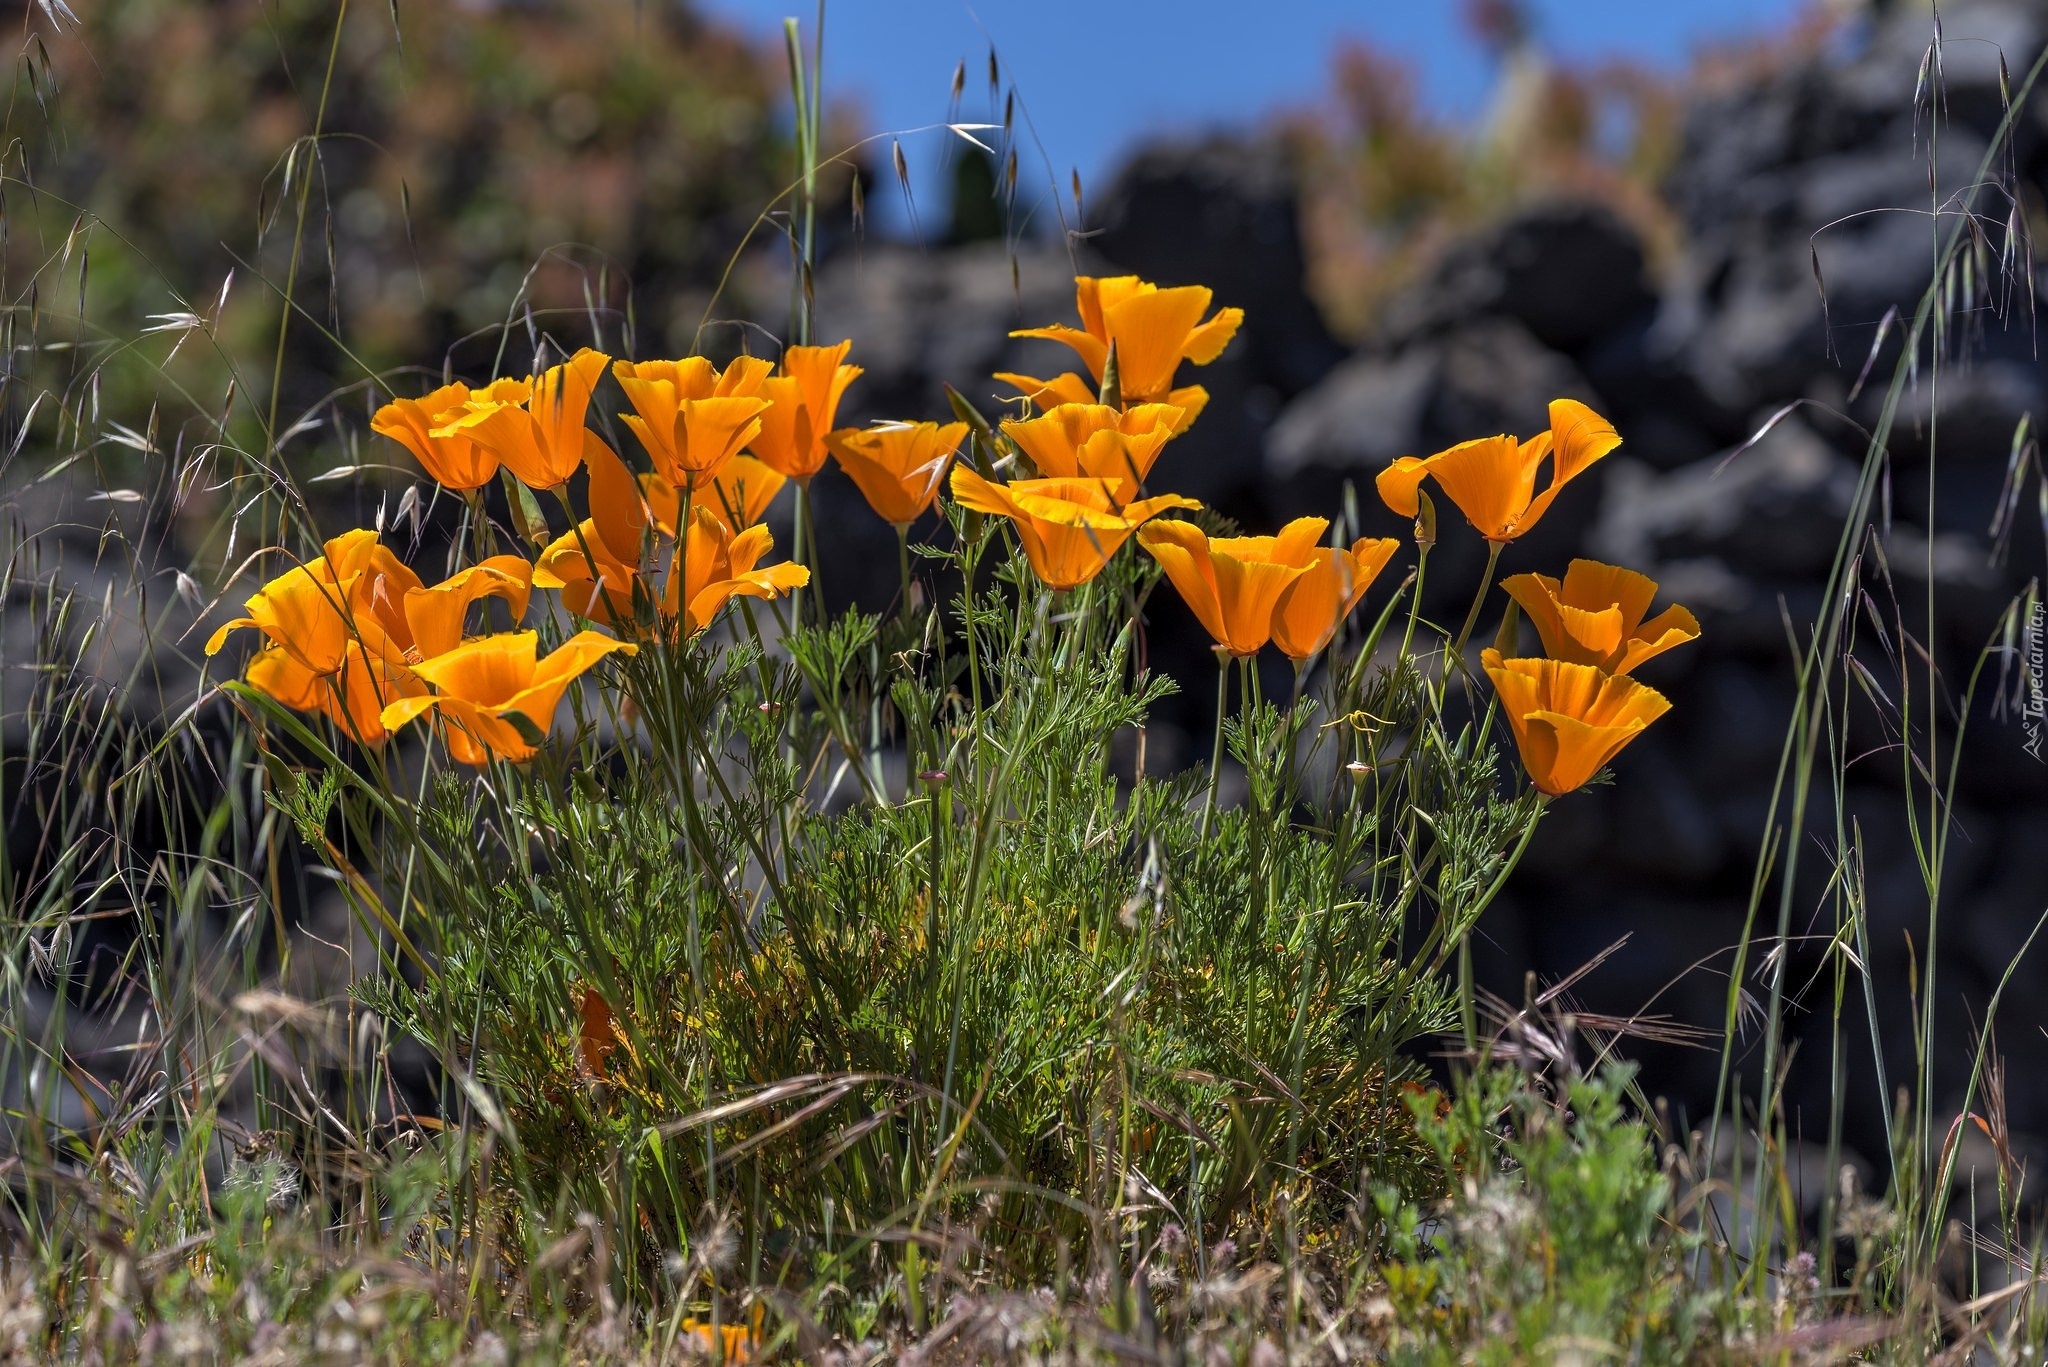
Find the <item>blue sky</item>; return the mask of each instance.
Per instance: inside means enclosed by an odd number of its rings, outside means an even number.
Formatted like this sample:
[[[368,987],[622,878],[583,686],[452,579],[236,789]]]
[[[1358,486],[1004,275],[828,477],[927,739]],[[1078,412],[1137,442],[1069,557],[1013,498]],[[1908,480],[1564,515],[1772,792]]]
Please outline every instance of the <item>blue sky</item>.
[[[1123,152],[1146,134],[1244,122],[1276,108],[1312,104],[1326,90],[1330,58],[1340,40],[1354,35],[1411,60],[1425,102],[1448,117],[1482,110],[1491,80],[1489,61],[1461,27],[1461,0],[889,0],[828,0],[824,58],[826,99],[857,97],[873,130],[905,129],[944,120],[955,64],[966,58],[970,70],[962,118],[986,118],[986,57],[993,38],[1008,79],[1014,79],[1061,184],[1075,167],[1088,185],[1100,185]],[[1535,0],[1539,37],[1547,48],[1581,61],[1623,55],[1679,71],[1696,45],[1783,26],[1803,8],[1799,0]],[[796,13],[810,32],[817,0],[698,0],[700,9],[780,45],[781,19]],[[933,179],[946,132],[905,138],[922,219],[943,223],[946,205]],[[873,208],[882,223],[900,222],[900,201],[893,195]]]

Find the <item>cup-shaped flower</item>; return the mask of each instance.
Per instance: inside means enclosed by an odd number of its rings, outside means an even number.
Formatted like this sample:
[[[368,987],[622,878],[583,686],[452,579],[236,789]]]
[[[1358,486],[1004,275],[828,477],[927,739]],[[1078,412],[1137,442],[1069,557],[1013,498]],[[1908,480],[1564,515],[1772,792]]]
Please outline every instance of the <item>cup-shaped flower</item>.
[[[593,433],[589,436],[585,459],[589,474],[587,497],[591,516],[544,548],[533,567],[533,585],[560,593],[564,606],[575,616],[603,623],[622,632],[636,631],[641,607],[651,607],[652,597],[636,593],[650,515],[640,484],[614,451]]]
[[[350,642],[339,670],[329,674],[315,674],[279,646],[266,647],[252,658],[244,675],[247,683],[290,709],[324,715],[343,733],[359,743],[376,747],[390,736],[381,719],[382,708],[402,698],[425,694],[426,688],[405,664]]]
[[[1566,484],[1618,446],[1621,440],[1612,425],[1578,400],[1556,399],[1549,404],[1550,429],[1521,442],[1505,435],[1464,442],[1428,457],[1400,456],[1377,476],[1377,488],[1386,505],[1403,516],[1416,516],[1420,482],[1430,476],[1486,539],[1503,544],[1516,539],[1534,526]],[[1535,488],[1537,474],[1547,459],[1552,464],[1549,482],[1539,494]]]
[[[819,472],[827,456],[826,436],[835,429],[838,406],[848,385],[863,373],[862,368],[845,363],[852,342],[846,340],[835,346],[789,346],[784,352],[780,374],[763,381],[759,393],[771,405],[761,416],[761,428],[750,445],[754,456],[786,477],[805,481]]]
[[[772,368],[767,360],[739,357],[721,371],[701,356],[682,359],[616,363],[614,373],[635,413],[620,416],[646,449],[658,473],[678,488],[704,483],[760,433],[762,415],[770,405],[760,391]]]
[[[420,581],[386,548],[379,545],[377,532],[359,528],[327,542],[321,556],[297,566],[274,578],[244,603],[249,615],[222,625],[207,642],[206,655],[218,653],[231,631],[253,626],[313,675],[329,675],[340,669],[351,641],[356,638],[357,591],[364,574],[388,575],[403,588],[417,587]]]
[[[1210,537],[1191,522],[1153,521],[1138,534],[1139,544],[1158,561],[1186,603],[1216,643],[1239,657],[1253,655],[1271,639],[1276,607],[1284,593],[1316,564],[1319,541],[1329,528],[1326,518],[1297,518],[1274,536]]]
[[[1675,605],[1645,621],[1656,592],[1656,582],[1633,570],[1584,559],[1574,559],[1562,580],[1538,574],[1518,574],[1502,581],[1502,588],[1515,600],[1540,634],[1546,654],[1554,659],[1594,666],[1610,674],[1627,674],[1644,661],[1700,636],[1700,625],[1689,610]]]
[[[1273,613],[1273,642],[1284,654],[1298,663],[1308,660],[1325,648],[1401,545],[1395,538],[1360,538],[1348,550],[1331,547],[1318,547],[1312,566],[1283,593]]]
[[[829,434],[826,441],[837,463],[862,491],[872,510],[897,527],[908,526],[931,506],[950,460],[968,431],[965,422],[941,426],[932,422],[883,424],[869,429],[848,429]]]
[[[952,495],[965,508],[1010,519],[1033,570],[1050,589],[1069,590],[1093,579],[1135,530],[1152,517],[1169,509],[1199,509],[1198,501],[1169,493],[1124,504],[1117,496],[1124,482],[1081,478],[1054,478],[993,483],[963,464],[954,468],[951,480]]]
[[[496,456],[501,464],[532,489],[548,491],[565,483],[581,464],[584,452],[585,420],[591,396],[609,358],[586,347],[564,362],[524,381],[500,382],[472,394],[468,402],[431,433],[436,437],[467,436]]]
[[[752,456],[743,455],[733,458],[713,478],[709,487],[697,487],[692,496],[692,506],[705,506],[736,532],[760,523],[788,478]],[[682,518],[682,492],[657,473],[640,477],[640,484],[654,522],[663,533],[673,536]]]
[[[1555,798],[1586,784],[1608,761],[1670,707],[1666,697],[1627,676],[1608,674],[1590,665],[1547,659],[1503,659],[1496,650],[1482,651],[1482,665],[1492,679],[1527,772],[1539,790]]]
[[[1003,421],[1002,429],[1044,477],[1125,479],[1133,490],[1145,481],[1165,444],[1179,431],[1185,411],[1162,403],[1137,404],[1125,410],[1094,403],[1059,405],[1032,419]]]
[[[1202,366],[1214,360],[1235,335],[1243,320],[1243,310],[1225,307],[1203,322],[1214,294],[1202,285],[1162,289],[1133,275],[1108,278],[1077,277],[1076,298],[1082,329],[1061,325],[1013,332],[1011,336],[1049,339],[1070,346],[1085,363],[1093,384],[1070,372],[1047,381],[1005,372],[995,377],[1022,390],[1041,408],[1065,402],[1095,402],[1103,381],[1106,361],[1112,344],[1117,354],[1120,396],[1125,404],[1166,402],[1184,410],[1177,424],[1184,429],[1207,403],[1207,392],[1199,386],[1173,388],[1175,374],[1183,359]]]
[[[668,611],[677,618],[685,638],[707,629],[722,609],[736,596],[770,599],[810,583],[809,569],[789,562],[762,567],[758,561],[773,548],[773,538],[767,527],[755,526],[736,533],[707,508],[696,508],[668,584]]]
[[[371,421],[372,430],[405,446],[436,483],[455,492],[479,488],[494,478],[499,468],[499,458],[491,448],[479,444],[466,429],[435,436],[436,431],[457,420],[474,396],[468,386],[459,382],[443,386],[418,399],[396,399],[380,408]]]
[[[382,709],[382,723],[391,732],[429,711],[438,711],[446,723],[450,753],[460,762],[479,765],[493,756],[517,762],[530,758],[538,747],[527,737],[547,734],[562,696],[575,680],[612,652],[633,653],[635,646],[586,629],[570,638],[543,659],[538,654],[538,635],[530,631],[502,633],[473,640],[416,667],[415,673],[437,691],[432,695],[399,699]]]

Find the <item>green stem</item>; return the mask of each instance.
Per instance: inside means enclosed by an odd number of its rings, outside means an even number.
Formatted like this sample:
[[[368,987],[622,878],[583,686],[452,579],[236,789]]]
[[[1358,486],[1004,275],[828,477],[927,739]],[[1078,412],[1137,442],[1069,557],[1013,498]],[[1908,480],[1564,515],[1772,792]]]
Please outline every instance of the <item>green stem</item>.
[[[1497,563],[1505,543],[1490,540],[1487,567],[1451,653],[1452,658],[1462,660],[1465,647],[1477,622],[1486,597],[1492,586]]]
[[[1228,670],[1233,657],[1220,647],[1216,652],[1219,664],[1217,701],[1209,781],[1200,832],[1201,839],[1206,842],[1209,833],[1217,796],[1224,735],[1224,718],[1227,705]]]

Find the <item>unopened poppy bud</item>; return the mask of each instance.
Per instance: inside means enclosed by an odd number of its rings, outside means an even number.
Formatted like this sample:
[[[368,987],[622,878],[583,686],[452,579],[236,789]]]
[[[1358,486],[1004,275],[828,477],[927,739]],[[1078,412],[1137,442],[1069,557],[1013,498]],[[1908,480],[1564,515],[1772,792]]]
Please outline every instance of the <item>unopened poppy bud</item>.
[[[1437,539],[1437,523],[1436,512],[1432,501],[1426,492],[1417,489],[1417,510],[1414,521],[1414,539],[1419,547],[1427,548],[1433,546]]]

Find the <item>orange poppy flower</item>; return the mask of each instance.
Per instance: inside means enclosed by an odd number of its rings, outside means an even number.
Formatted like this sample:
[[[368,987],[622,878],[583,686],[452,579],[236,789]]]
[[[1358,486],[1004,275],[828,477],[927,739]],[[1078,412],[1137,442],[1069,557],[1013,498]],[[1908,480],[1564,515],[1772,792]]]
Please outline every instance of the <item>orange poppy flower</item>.
[[[1011,519],[1033,570],[1049,588],[1069,590],[1094,578],[1132,533],[1148,519],[1168,509],[1199,509],[1199,502],[1177,495],[1160,495],[1123,505],[1115,496],[1123,481],[1058,477],[994,484],[963,464],[955,467],[951,479],[952,496],[965,508]]]
[[[609,357],[586,347],[564,362],[523,381],[501,381],[473,394],[459,411],[446,415],[431,435],[441,438],[466,436],[486,449],[527,486],[536,490],[549,490],[566,483],[581,463],[584,451],[585,420],[590,399]]]
[[[945,425],[924,422],[887,424],[867,429],[849,429],[829,434],[825,440],[838,464],[860,489],[874,511],[894,526],[905,527],[932,506],[947,466],[967,431],[965,422]]]
[[[642,579],[640,568],[650,515],[640,486],[618,455],[592,433],[587,448],[589,518],[545,547],[535,562],[532,581],[536,587],[559,591],[565,607],[575,616],[599,621],[622,631],[637,629],[638,609],[635,587]]]
[[[751,446],[754,456],[789,479],[808,480],[821,469],[827,456],[826,435],[834,430],[838,406],[848,385],[864,372],[861,367],[843,363],[851,348],[850,339],[835,346],[792,346],[785,349],[780,375],[763,381],[759,394],[771,404],[761,416],[761,427]]]
[[[366,650],[357,642],[349,643],[339,670],[329,674],[315,674],[279,646],[266,647],[250,660],[245,676],[246,683],[291,709],[321,714],[358,743],[376,747],[389,738],[380,716],[383,708],[396,700],[425,693],[425,687],[403,663]]]
[[[1482,665],[1493,681],[1525,767],[1539,791],[1557,797],[1584,786],[1609,760],[1670,707],[1666,697],[1626,676],[1606,674],[1593,666],[1546,659],[1504,659],[1492,648],[1482,651]]]
[[[433,695],[399,699],[384,708],[380,719],[391,732],[427,712],[437,710],[448,723],[449,752],[460,762],[480,765],[493,756],[517,762],[531,757],[536,751],[511,718],[518,716],[543,735],[550,729],[555,711],[570,684],[610,653],[634,653],[636,646],[590,631],[580,631],[543,659],[538,656],[538,634],[525,630],[475,639],[415,668],[416,674],[439,691]]]
[[[1177,427],[1184,429],[1207,403],[1208,393],[1198,385],[1175,390],[1172,381],[1182,359],[1204,366],[1217,357],[1242,325],[1243,310],[1225,307],[1204,322],[1213,294],[1206,286],[1162,289],[1133,275],[1107,278],[1079,277],[1076,282],[1077,309],[1084,325],[1080,330],[1062,325],[1014,332],[1010,335],[1059,341],[1077,351],[1093,379],[1093,387],[1071,371],[1047,381],[1003,372],[995,377],[1022,390],[1041,408],[1064,402],[1096,403],[1110,346],[1116,346],[1121,396],[1126,404],[1164,401],[1184,410]]]
[[[1284,593],[1316,564],[1319,541],[1329,527],[1326,519],[1312,517],[1293,520],[1276,536],[1211,538],[1191,522],[1155,521],[1138,533],[1139,544],[1161,564],[1169,579],[1215,641],[1239,657],[1253,655],[1272,637],[1276,605]]]
[[[1284,591],[1274,610],[1272,639],[1277,648],[1297,663],[1310,659],[1327,645],[1401,545],[1396,538],[1360,538],[1348,551],[1332,547],[1319,547],[1312,567]]]
[[[1505,435],[1464,442],[1427,458],[1399,457],[1377,476],[1376,484],[1383,501],[1395,512],[1410,518],[1417,514],[1419,484],[1431,476],[1485,538],[1501,544],[1513,540],[1533,527],[1565,485],[1618,446],[1621,440],[1612,425],[1578,400],[1558,399],[1549,404],[1551,428],[1520,443]],[[1547,457],[1553,465],[1550,481],[1540,494],[1535,491],[1536,476]]]
[[[735,531],[760,523],[787,480],[784,475],[750,455],[735,456],[714,476],[711,488],[697,490],[692,505],[706,507]],[[673,536],[682,514],[682,492],[657,473],[640,476],[642,491],[656,526],[666,534]]]
[[[218,653],[231,631],[253,626],[313,675],[327,675],[339,670],[356,630],[353,599],[359,581],[367,572],[389,575],[407,587],[417,587],[420,581],[386,548],[379,545],[377,532],[362,528],[326,542],[323,555],[274,578],[244,603],[249,615],[220,626],[206,642],[206,655]]]
[[[1571,562],[1562,581],[1535,573],[1507,577],[1501,584],[1537,628],[1547,654],[1553,659],[1594,666],[1609,674],[1627,674],[1644,661],[1698,637],[1701,630],[1695,616],[1682,606],[1671,606],[1655,618],[1644,621],[1657,590],[1656,582],[1632,570],[1577,558]]]
[[[734,596],[770,599],[810,583],[810,571],[803,566],[786,562],[756,569],[759,559],[773,548],[773,538],[767,527],[755,526],[734,534],[709,508],[696,508],[689,533],[678,553],[680,573],[672,571],[668,588],[669,612],[680,618],[684,637],[704,631]]]
[[[649,453],[657,471],[675,487],[698,484],[715,473],[760,433],[762,416],[770,404],[760,391],[772,367],[768,361],[750,357],[737,358],[721,372],[702,356],[677,360],[616,363],[613,372],[635,412],[621,417]]]
[[[1145,403],[1121,410],[1095,403],[1059,405],[1030,420],[1003,420],[1002,431],[1026,454],[1043,477],[1126,479],[1135,487],[1147,478],[1163,447],[1181,428],[1184,411],[1169,404]]]
[[[452,490],[465,491],[483,486],[496,475],[500,462],[494,451],[477,443],[466,430],[435,436],[436,431],[456,419],[473,397],[468,385],[457,382],[443,386],[418,399],[396,399],[380,408],[371,421],[372,430],[403,445],[419,462],[435,483]]]

